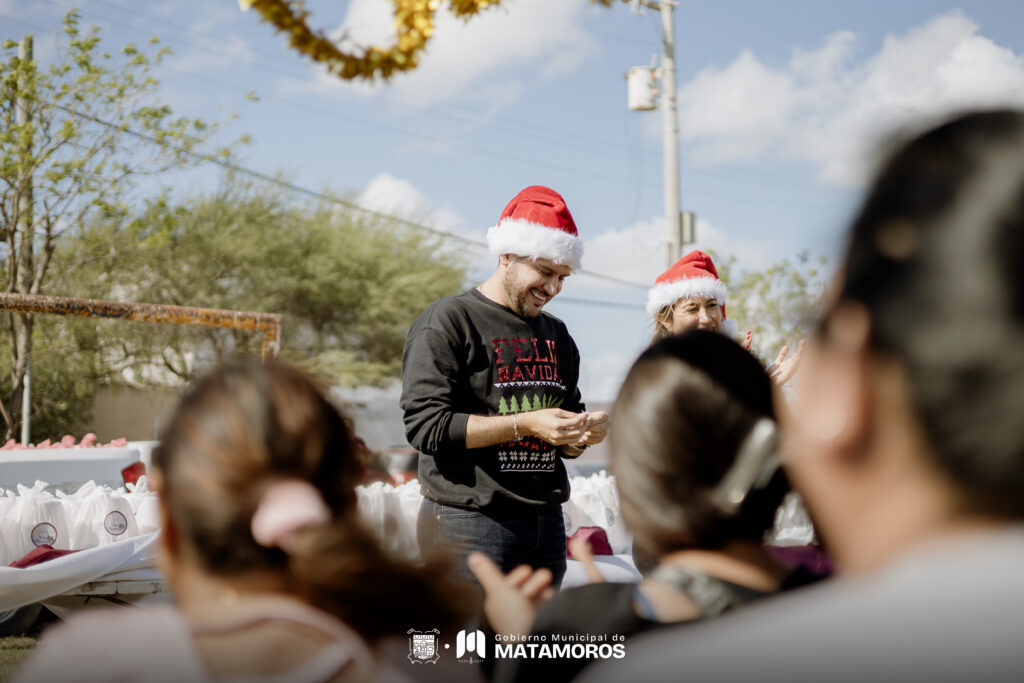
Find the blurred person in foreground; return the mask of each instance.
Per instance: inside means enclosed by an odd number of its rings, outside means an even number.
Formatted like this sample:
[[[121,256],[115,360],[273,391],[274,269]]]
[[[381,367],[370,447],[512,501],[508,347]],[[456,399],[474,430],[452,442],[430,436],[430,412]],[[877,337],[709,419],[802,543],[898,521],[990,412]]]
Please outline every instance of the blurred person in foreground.
[[[360,473],[353,434],[318,384],[300,370],[281,362],[233,361],[203,377],[181,401],[154,454],[151,483],[159,493],[162,525],[161,563],[177,604],[146,608],[126,607],[81,614],[46,633],[16,681],[282,681],[294,682],[406,680],[403,670],[381,663],[375,650],[396,635],[405,648],[407,629],[453,625],[464,617],[451,612],[460,599],[459,587],[448,588],[447,569],[439,564],[422,570],[403,565],[384,555],[376,538],[360,524],[354,485]]]
[[[486,611],[492,627],[504,635],[533,635],[513,642],[552,643],[565,642],[555,635],[625,636],[625,654],[633,635],[671,624],[715,617],[776,592],[787,578],[788,570],[776,562],[762,541],[790,484],[779,467],[771,381],[759,361],[726,335],[694,330],[659,341],[641,355],[627,374],[612,411],[610,434],[611,465],[624,519],[638,546],[657,563],[639,584],[597,582],[564,590],[542,605],[534,618],[536,604],[543,603],[546,573],[516,569],[506,577],[482,555],[471,556],[470,563],[487,592]],[[499,660],[495,681],[569,680],[595,659],[560,657]],[[616,656],[606,647],[605,656]]]
[[[583,681],[745,680],[914,681],[1004,681],[1024,677],[1024,608],[1024,495],[1024,133],[1024,112],[1001,110],[964,115],[897,146],[882,167],[854,224],[832,304],[807,352],[792,414],[783,420],[785,465],[794,486],[801,492],[840,571],[840,578],[696,629],[669,629],[636,641],[624,660],[587,669]]]

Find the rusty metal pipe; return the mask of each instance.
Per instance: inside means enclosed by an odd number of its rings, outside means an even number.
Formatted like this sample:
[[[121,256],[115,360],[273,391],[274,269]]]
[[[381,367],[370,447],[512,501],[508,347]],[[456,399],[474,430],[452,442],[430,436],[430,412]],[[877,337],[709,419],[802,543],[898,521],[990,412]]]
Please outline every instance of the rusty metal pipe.
[[[12,293],[0,293],[0,310],[128,320],[157,323],[214,327],[259,331],[265,332],[260,354],[263,360],[278,356],[283,315],[275,314],[140,303],[131,303]]]

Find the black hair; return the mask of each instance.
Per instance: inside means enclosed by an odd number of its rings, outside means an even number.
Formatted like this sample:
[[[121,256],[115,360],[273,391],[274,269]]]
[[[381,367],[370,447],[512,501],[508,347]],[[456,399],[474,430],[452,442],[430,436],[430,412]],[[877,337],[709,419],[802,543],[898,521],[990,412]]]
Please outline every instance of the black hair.
[[[181,559],[195,562],[210,575],[228,578],[256,570],[277,572],[293,595],[340,618],[369,640],[403,633],[411,625],[443,623],[453,626],[461,622],[467,598],[466,590],[454,582],[452,568],[443,557],[417,568],[383,552],[380,540],[363,525],[357,510],[356,482],[360,471],[354,436],[344,416],[315,379],[295,366],[279,361],[260,362],[254,358],[230,361],[204,375],[180,402],[154,454],[154,464],[162,476],[161,501],[172,521],[185,551]],[[297,543],[286,552],[277,547],[265,547],[254,539],[250,525],[262,495],[271,484],[291,477],[313,484],[331,512],[331,521],[299,530]]]
[[[871,344],[877,352],[896,358],[907,372],[913,406],[922,424],[936,464],[961,491],[969,506],[980,512],[1017,516],[1024,514],[1024,375],[1024,112],[1004,109],[964,114],[899,145],[882,166],[853,225],[841,275],[838,300],[858,302],[867,309],[871,322]]]
[[[718,549],[734,539],[761,540],[774,521],[775,512],[789,488],[785,475],[780,469],[764,488],[751,492],[736,514],[724,512],[711,497],[734,462],[744,441],[760,418],[774,419],[771,381],[759,361],[726,335],[708,331],[694,330],[657,341],[635,361],[614,404],[610,434],[612,461],[624,518],[640,550],[657,556],[682,548]]]

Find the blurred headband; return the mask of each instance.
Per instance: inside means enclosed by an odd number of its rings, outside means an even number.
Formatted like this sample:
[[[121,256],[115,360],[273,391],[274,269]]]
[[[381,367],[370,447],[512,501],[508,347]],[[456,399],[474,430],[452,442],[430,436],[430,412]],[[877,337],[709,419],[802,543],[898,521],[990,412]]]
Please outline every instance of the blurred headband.
[[[252,535],[258,544],[265,547],[277,547],[289,553],[296,532],[309,525],[326,522],[331,519],[331,513],[319,491],[307,481],[299,479],[283,479],[272,484],[264,493],[259,502],[251,522]]]
[[[731,515],[737,512],[751,491],[764,488],[781,465],[778,450],[779,434],[775,422],[766,418],[760,418],[756,423],[741,445],[735,461],[711,495],[712,502],[723,512]]]

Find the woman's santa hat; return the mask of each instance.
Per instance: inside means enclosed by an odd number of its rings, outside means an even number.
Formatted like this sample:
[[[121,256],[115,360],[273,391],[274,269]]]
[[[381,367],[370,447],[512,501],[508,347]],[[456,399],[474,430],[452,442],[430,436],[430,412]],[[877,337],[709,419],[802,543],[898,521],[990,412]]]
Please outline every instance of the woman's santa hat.
[[[518,193],[504,209],[497,225],[487,231],[487,241],[490,253],[494,255],[513,254],[534,259],[544,258],[579,269],[583,252],[583,243],[579,236],[575,223],[562,197],[552,189],[541,186],[530,186]]]
[[[648,314],[654,316],[664,307],[674,305],[679,299],[700,298],[712,298],[718,302],[722,315],[722,330],[731,335],[736,332],[735,322],[726,319],[726,308],[727,288],[720,278],[710,256],[702,251],[696,250],[684,256],[656,279],[654,287],[649,290],[646,308]]]

